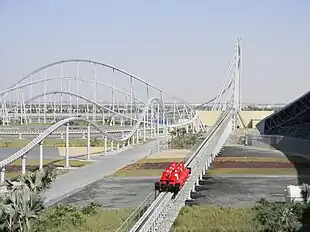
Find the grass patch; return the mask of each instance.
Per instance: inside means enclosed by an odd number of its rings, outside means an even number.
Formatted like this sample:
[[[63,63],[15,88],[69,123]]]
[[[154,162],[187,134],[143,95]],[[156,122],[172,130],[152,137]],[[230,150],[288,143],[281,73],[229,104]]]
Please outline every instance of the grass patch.
[[[183,208],[175,221],[171,230],[173,232],[189,231],[202,232],[217,232],[221,231],[240,232],[245,231],[247,232],[256,231],[253,221],[254,214],[251,208],[226,207],[210,206],[195,206],[189,207],[187,206]],[[40,231],[45,232],[45,231],[54,232],[62,231],[71,232],[99,232],[103,231],[108,232],[114,232],[126,219],[130,214],[133,211],[129,209],[122,209],[112,210],[100,209],[95,213],[82,216],[86,220],[78,220],[82,223],[76,223],[76,218],[81,217],[81,213],[67,210],[66,211],[62,210],[61,212],[65,213],[66,217],[62,217],[63,219],[59,221],[59,212],[56,213],[54,208],[50,208],[41,216]]]
[[[93,163],[92,161],[88,161],[74,160],[70,160],[70,166],[77,167],[79,167],[87,165]],[[47,165],[52,164],[59,166],[64,166],[65,164],[65,160],[44,160],[43,163],[43,165]],[[36,159],[27,159],[26,164],[30,166],[34,166],[39,165],[40,161]],[[10,165],[21,165],[22,161],[23,160],[19,159],[15,161]]]
[[[60,210],[55,209],[51,208],[46,211],[44,215],[41,216],[41,220],[43,223],[38,224],[39,229],[35,231],[50,232],[57,232],[61,231],[70,232],[99,232],[103,231],[108,232],[115,232],[118,227],[125,221],[132,211],[133,210],[125,209],[110,210],[104,209],[99,209],[96,213],[88,214],[83,213],[77,210],[63,211],[66,216],[60,220],[58,216]],[[57,213],[54,211],[58,211]]]
[[[140,160],[133,164],[128,165],[125,167],[115,172],[112,176],[124,177],[126,176],[130,177],[145,176],[161,176],[163,169],[141,169],[140,166],[147,163],[152,164],[168,163],[173,162],[180,162],[184,160],[180,158],[175,159],[171,158],[162,158],[158,159],[154,158],[148,159],[149,158],[144,158]]]
[[[215,160],[215,162],[223,162],[227,161],[240,162],[277,162],[290,163],[291,161],[286,157],[217,157]],[[290,156],[291,160],[295,162],[301,162],[310,161],[310,160],[299,156]]]
[[[11,179],[21,175],[21,160],[19,159],[7,166],[7,170],[5,174],[6,179]],[[64,167],[65,165],[65,160],[44,160],[43,163],[44,166],[49,165],[53,165],[59,167]],[[90,164],[94,162],[90,161],[72,160],[70,160],[70,161],[70,166],[73,167],[82,167]],[[38,168],[39,164],[39,160],[34,160],[28,159],[26,162],[26,170],[28,169]],[[59,170],[58,174],[63,174],[67,172],[66,170]]]
[[[283,157],[217,157],[215,160],[215,162],[223,162],[227,161],[240,162],[275,162],[283,162],[285,163],[290,162],[287,158]]]
[[[132,211],[130,210],[124,209],[121,209],[117,210],[102,210],[97,214],[87,219],[85,223],[79,229],[74,226],[69,227],[66,231],[67,232],[101,232],[99,231],[115,232],[120,225],[125,221]]]
[[[185,160],[181,158],[143,158],[136,162],[137,164],[150,163],[159,163],[176,162],[180,162]]]
[[[7,148],[21,148],[25,147],[28,143],[32,141],[32,139],[0,139],[0,147]],[[43,142],[43,146],[46,147],[65,147],[66,143],[65,139],[45,139]],[[69,146],[72,147],[86,147],[87,145],[87,139],[71,139],[69,142]],[[97,139],[96,142],[91,141],[91,146],[94,147],[104,147],[104,142],[103,138],[102,140]],[[114,142],[113,147],[117,148],[116,147],[118,143]],[[107,142],[107,146],[110,147],[110,142]]]
[[[172,232],[190,231],[201,232],[218,232],[222,231],[237,232],[248,231],[246,232],[255,231],[255,227],[252,221],[254,214],[251,208],[224,207],[212,206],[187,206],[183,207],[173,225]]]
[[[208,170],[208,174],[211,175],[216,175],[235,174],[268,174],[272,175],[283,174],[297,174],[297,172],[295,168],[220,168],[212,169],[212,168]],[[304,170],[300,170],[300,172],[310,173],[310,170],[306,169]]]
[[[117,171],[111,176],[122,177],[133,177],[152,176],[157,177],[162,175],[163,170],[159,169],[126,169],[122,169]]]

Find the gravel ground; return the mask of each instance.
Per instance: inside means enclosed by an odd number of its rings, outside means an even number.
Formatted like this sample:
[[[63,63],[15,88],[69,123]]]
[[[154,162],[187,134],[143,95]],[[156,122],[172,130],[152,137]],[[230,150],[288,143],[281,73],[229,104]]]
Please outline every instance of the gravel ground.
[[[249,206],[254,204],[258,200],[262,197],[264,197],[269,200],[276,201],[284,201],[284,188],[288,185],[297,184],[297,178],[292,176],[293,177],[273,176],[259,176],[226,176],[206,177],[202,186],[197,187],[197,193],[193,193],[191,197],[195,199],[194,202],[189,202],[189,204],[211,204],[227,206]]]
[[[265,148],[263,149],[261,148],[249,147],[237,145],[238,146],[228,146],[225,148],[223,150],[221,157],[284,157],[285,159],[285,155],[281,152],[277,150],[273,150]]]
[[[297,176],[291,175],[282,175],[278,176],[266,175],[222,175],[218,176],[206,177],[201,186],[197,188],[197,192],[192,194],[194,201],[187,204],[213,204],[227,206],[246,206],[253,205],[259,198],[264,197],[270,200],[277,201],[284,201],[284,188],[288,185],[297,184],[298,180]],[[135,207],[153,190],[154,183],[158,178],[150,177],[107,177],[88,186],[79,192],[62,201],[64,203],[70,203],[80,205],[84,205],[90,202],[96,202],[108,208],[112,208]],[[280,157],[284,155],[280,152],[271,150],[266,150],[251,148],[245,148],[241,146],[230,146],[223,150],[222,156],[238,157],[243,157],[247,156],[254,157]]]
[[[81,191],[72,195],[68,198],[61,201],[61,203],[67,203],[79,205],[85,205],[90,203],[95,202],[101,205],[106,208],[126,208],[135,207],[139,205],[144,199],[152,190],[154,186],[154,182],[158,179],[157,178],[151,177],[106,177],[101,180],[89,185]]]
[[[298,185],[298,180],[297,175],[279,175],[277,176],[271,175],[218,175],[216,176],[209,176],[202,182],[202,186],[197,188],[197,193],[192,194],[192,198],[195,198],[194,202],[189,202],[189,204],[213,204],[227,206],[229,205],[234,206],[249,206],[254,204],[259,198],[264,197],[269,200],[276,201],[284,201],[284,190],[287,185]],[[275,150],[259,149],[241,146],[228,146],[223,151],[221,157],[286,157],[280,152]]]

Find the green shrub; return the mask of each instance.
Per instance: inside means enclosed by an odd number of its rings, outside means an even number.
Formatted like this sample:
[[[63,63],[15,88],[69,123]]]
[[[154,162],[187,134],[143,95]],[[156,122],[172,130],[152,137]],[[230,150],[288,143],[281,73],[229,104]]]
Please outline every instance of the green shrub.
[[[309,207],[309,205],[300,203],[290,203],[286,202],[282,203],[276,202],[270,202],[264,199],[260,199],[257,203],[253,208],[255,213],[254,222],[259,227],[261,227],[261,230],[265,232],[294,232],[300,231],[303,225],[302,220],[304,211]]]
[[[180,130],[175,131],[171,132],[171,139],[168,144],[171,149],[190,149],[196,144],[200,141],[203,140],[203,135],[200,133],[195,134],[193,133],[186,133],[186,130],[181,128]]]
[[[86,215],[83,210],[79,210],[77,207],[70,205],[66,205],[60,204],[47,210],[37,219],[39,220],[34,221],[34,230],[35,232],[54,231],[63,231],[72,225],[76,227],[81,226],[85,221],[86,223]]]

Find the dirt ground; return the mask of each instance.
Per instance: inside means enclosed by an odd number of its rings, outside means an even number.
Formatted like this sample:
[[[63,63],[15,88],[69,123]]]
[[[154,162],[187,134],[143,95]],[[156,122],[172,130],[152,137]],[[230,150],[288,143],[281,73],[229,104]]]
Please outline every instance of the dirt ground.
[[[192,198],[195,198],[194,204],[211,204],[227,206],[246,206],[253,205],[259,198],[264,197],[269,200],[278,201],[284,201],[284,190],[287,185],[296,184],[300,182],[299,176],[295,174],[274,174],[269,172],[269,175],[252,175],[245,173],[244,174],[232,175],[225,174],[209,176],[196,188],[197,192],[192,194]],[[81,205],[94,201],[108,208],[136,207],[154,188],[154,183],[158,178],[158,176],[149,176],[123,177],[112,176],[103,179],[85,188],[81,191],[66,199],[63,202]],[[294,169],[294,165],[282,154],[278,151],[257,149],[237,146],[228,146],[223,152],[219,159],[214,162],[213,168],[226,168],[230,164],[230,168],[235,165],[238,168],[251,169],[252,165],[256,165],[256,167],[268,169],[287,168]],[[157,174],[171,162],[156,162],[174,156],[163,155],[163,153],[149,157],[144,162],[125,167],[146,170],[158,170]],[[274,159],[274,162],[232,162],[228,160],[237,159],[253,159],[253,157],[258,159]],[[310,168],[309,163],[303,164],[300,161],[298,164],[304,165]],[[187,154],[184,152],[183,158]],[[189,205],[194,202],[188,202]]]
[[[301,178],[299,170],[290,174],[281,174],[276,170],[285,169],[290,170],[301,169],[310,169],[310,161],[301,156],[287,157],[279,151],[263,149],[256,149],[252,147],[232,146],[224,148],[223,152],[213,164],[212,170],[224,170],[220,174],[208,176],[206,178],[197,189],[197,192],[191,196],[196,199],[187,203],[190,204],[211,204],[227,206],[248,206],[252,205],[258,200],[263,197],[272,201],[284,201],[284,190],[286,186],[299,184],[306,180]],[[225,173],[225,169],[229,170],[234,169],[247,170],[260,169],[265,170],[269,169],[268,174],[257,174],[245,173],[233,175]],[[254,162],[247,162],[247,160],[254,160]],[[246,162],[240,162],[243,158]],[[234,159],[239,161],[234,163]],[[291,163],[292,158],[294,163]],[[262,162],[263,159],[267,162]]]
[[[158,152],[157,152],[153,154],[148,156],[147,159],[171,159],[175,158],[177,159],[184,158],[187,154],[190,151],[186,149],[182,149],[178,150],[174,149],[173,150]]]
[[[220,168],[294,168],[296,164],[292,163],[276,162],[241,162],[228,161],[224,162],[215,162],[212,167],[213,169]],[[301,168],[306,168],[310,167],[309,163],[301,163],[297,165]]]

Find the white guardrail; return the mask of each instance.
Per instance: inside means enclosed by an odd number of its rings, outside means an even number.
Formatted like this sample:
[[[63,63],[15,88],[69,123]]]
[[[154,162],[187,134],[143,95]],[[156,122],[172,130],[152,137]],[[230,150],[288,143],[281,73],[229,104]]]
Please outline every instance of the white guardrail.
[[[176,196],[172,193],[164,192],[160,193],[154,201],[155,195],[154,191],[150,193],[147,197],[136,209],[117,231],[118,232],[135,232],[139,231],[146,232],[157,231],[168,232],[182,207],[185,206],[185,201],[190,199],[191,192],[195,192],[195,186],[199,184],[199,180],[202,180],[203,175],[205,175],[208,168],[212,163],[214,159],[218,154],[232,131],[232,120],[233,112],[232,110],[228,110],[221,115],[214,126],[207,134],[206,138],[192,155],[185,163],[186,167],[191,167],[192,171],[189,178],[183,187]]]
[[[14,131],[9,130],[5,131],[3,130],[1,131],[0,129],[0,135],[20,135],[18,134],[26,135],[36,135],[40,134],[44,132],[44,130],[33,131],[27,130],[18,130]],[[115,133],[128,132],[132,130],[132,128],[119,128],[115,129],[106,129],[105,131],[109,133]],[[82,134],[87,133],[87,129],[83,130],[70,130],[70,134]],[[58,130],[56,131],[55,131],[51,134],[65,134],[66,132],[66,130]],[[92,130],[89,132],[94,133],[100,133],[100,131],[96,130]]]

